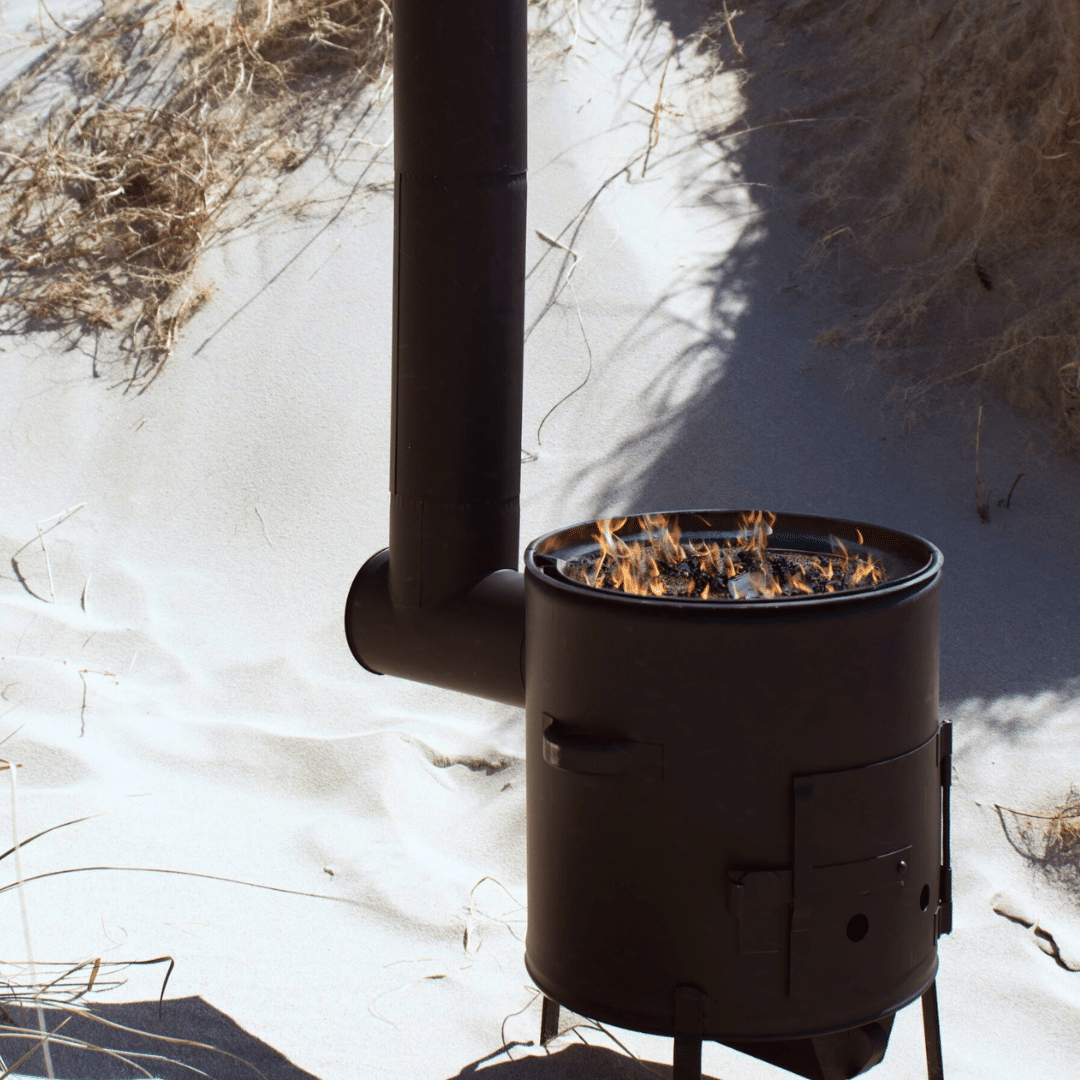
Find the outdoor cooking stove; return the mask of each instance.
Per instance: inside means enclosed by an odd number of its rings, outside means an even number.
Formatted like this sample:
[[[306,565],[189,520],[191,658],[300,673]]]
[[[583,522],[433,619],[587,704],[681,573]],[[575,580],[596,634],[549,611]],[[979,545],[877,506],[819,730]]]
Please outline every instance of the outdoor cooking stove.
[[[525,965],[544,995],[541,1042],[557,1033],[559,1007],[621,1026],[675,1037],[675,1080],[698,1080],[703,1039],[716,1040],[805,1077],[838,1080],[863,1073],[883,1058],[895,1012],[922,997],[929,1077],[943,1077],[936,1000],[937,937],[951,929],[948,799],[951,758],[950,728],[937,717],[940,552],[925,540],[870,524],[802,515],[708,510],[587,523],[543,536],[526,549],[524,574],[517,572],[524,283],[526,35],[524,0],[395,0],[395,262],[390,547],[369,559],[352,584],[344,622],[355,659],[372,670],[526,707],[529,924]]]

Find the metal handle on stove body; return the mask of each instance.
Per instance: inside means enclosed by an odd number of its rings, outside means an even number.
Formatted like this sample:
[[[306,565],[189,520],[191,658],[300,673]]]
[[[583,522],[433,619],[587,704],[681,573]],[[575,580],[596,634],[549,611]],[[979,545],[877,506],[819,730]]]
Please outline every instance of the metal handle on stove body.
[[[543,759],[548,765],[567,772],[595,776],[631,776],[652,781],[662,781],[664,772],[664,749],[662,744],[642,742],[628,739],[600,739],[574,732],[565,724],[545,713],[543,735]]]

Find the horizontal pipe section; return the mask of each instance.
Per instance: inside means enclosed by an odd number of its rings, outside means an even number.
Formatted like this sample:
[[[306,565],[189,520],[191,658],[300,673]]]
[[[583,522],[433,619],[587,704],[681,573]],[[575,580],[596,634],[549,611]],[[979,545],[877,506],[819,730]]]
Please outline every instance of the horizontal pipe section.
[[[347,601],[345,624],[347,640],[356,660],[369,671],[417,681],[513,705],[524,706],[525,694],[522,670],[524,641],[524,585],[522,575],[513,570],[498,570],[439,608],[421,610],[395,605],[391,600],[388,581],[389,555],[385,549],[371,557],[356,576]]]

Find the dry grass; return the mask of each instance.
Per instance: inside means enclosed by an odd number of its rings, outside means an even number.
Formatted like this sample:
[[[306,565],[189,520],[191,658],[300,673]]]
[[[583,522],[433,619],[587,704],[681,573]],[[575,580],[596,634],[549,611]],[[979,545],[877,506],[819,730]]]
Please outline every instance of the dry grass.
[[[117,3],[55,45],[0,96],[0,294],[0,332],[22,334],[49,329],[70,336],[113,334],[126,362],[127,386],[145,388],[169,355],[181,326],[210,294],[190,279],[197,256],[227,225],[225,211],[250,182],[299,167],[317,148],[366,87],[383,79],[389,67],[392,25],[391,0],[281,0],[239,4],[233,14],[189,9],[179,0],[160,4]]]
[[[53,1052],[90,1053],[127,1066],[144,1077],[152,1076],[139,1062],[183,1064],[165,1055],[164,1048],[194,1048],[224,1057],[262,1078],[263,1073],[235,1055],[192,1040],[174,1038],[117,1025],[94,1014],[86,1003],[92,995],[117,990],[126,983],[125,973],[134,968],[167,964],[159,995],[159,1016],[167,984],[175,964],[170,955],[142,961],[104,962],[97,956],[69,963],[34,963],[25,891],[25,878],[20,853],[30,844],[58,830],[83,823],[90,818],[76,818],[47,828],[21,839],[18,827],[18,763],[0,758],[0,772],[5,772],[10,786],[10,818],[14,844],[0,855],[0,862],[12,857],[15,880],[0,886],[0,892],[18,890],[27,959],[16,962],[0,960],[0,1078],[6,1078],[40,1055],[46,1077],[54,1078]],[[67,1027],[74,1020],[83,1020],[83,1028],[101,1027],[149,1039],[150,1050],[117,1050],[78,1033],[79,1025]]]
[[[1013,847],[1054,882],[1080,898],[1080,789],[1070,787],[1064,802],[1047,814],[1035,814],[995,805],[1005,833]]]
[[[91,992],[118,989],[126,982],[118,973],[139,964],[173,963],[168,957],[155,960],[105,964],[98,957],[75,965],[38,965],[37,976],[55,979],[44,987],[26,980],[17,965],[3,964],[7,980],[0,1010],[0,1076],[18,1075],[70,1075],[69,1069],[96,1076],[125,1073],[150,1080],[157,1075],[197,1075],[213,1080],[215,1076],[269,1080],[252,1062],[209,1043],[148,1031],[111,1021],[84,1001]],[[211,1073],[190,1064],[191,1051],[218,1063],[221,1073]],[[45,1031],[35,1025],[32,1016],[41,1009]],[[54,1061],[64,1062],[63,1071],[54,1066]]]
[[[932,381],[990,380],[1013,404],[1053,414],[1074,449],[1080,450],[1080,4],[1067,0],[746,0],[742,9],[772,27],[771,43],[791,61],[786,72],[791,95],[785,119],[811,120],[790,128],[799,143],[791,175],[811,196],[805,220],[818,234],[817,253],[852,254],[862,300],[873,310],[860,327],[865,337],[883,349],[899,349],[906,369]],[[741,23],[719,10],[709,38],[733,62],[741,62],[732,45]],[[751,74],[773,59],[750,53]]]

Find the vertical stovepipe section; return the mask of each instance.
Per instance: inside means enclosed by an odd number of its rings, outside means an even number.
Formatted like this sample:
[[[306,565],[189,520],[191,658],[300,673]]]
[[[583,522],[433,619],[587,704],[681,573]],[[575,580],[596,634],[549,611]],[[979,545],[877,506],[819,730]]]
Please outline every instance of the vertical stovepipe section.
[[[525,255],[527,50],[526,0],[394,0],[395,218],[390,546],[367,562],[354,583],[347,606],[346,632],[355,657],[368,669],[519,704],[524,702],[520,655],[524,627],[522,578],[517,574]]]
[[[394,39],[396,197],[390,547],[390,591],[395,605],[415,608],[436,605],[495,570],[517,568],[523,335],[526,186],[526,0],[395,0]]]

